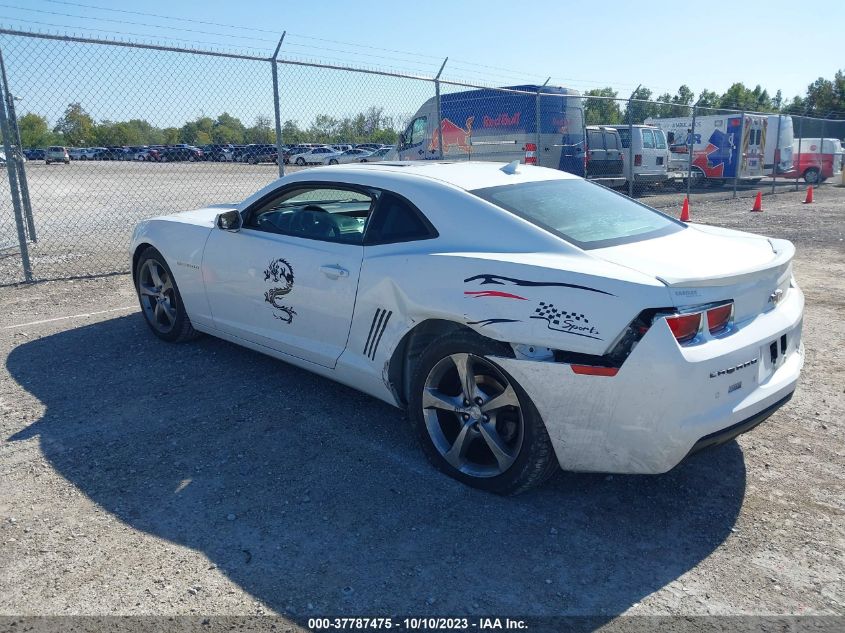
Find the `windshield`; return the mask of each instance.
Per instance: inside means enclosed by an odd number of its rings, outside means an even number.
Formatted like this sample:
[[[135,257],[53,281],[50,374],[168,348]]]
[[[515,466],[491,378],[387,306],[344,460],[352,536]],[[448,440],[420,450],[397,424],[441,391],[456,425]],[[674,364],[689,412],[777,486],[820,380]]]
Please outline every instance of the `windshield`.
[[[593,249],[652,238],[683,230],[684,225],[657,211],[601,186],[579,179],[556,180],[509,185],[475,190],[471,193],[521,217],[583,249]]]

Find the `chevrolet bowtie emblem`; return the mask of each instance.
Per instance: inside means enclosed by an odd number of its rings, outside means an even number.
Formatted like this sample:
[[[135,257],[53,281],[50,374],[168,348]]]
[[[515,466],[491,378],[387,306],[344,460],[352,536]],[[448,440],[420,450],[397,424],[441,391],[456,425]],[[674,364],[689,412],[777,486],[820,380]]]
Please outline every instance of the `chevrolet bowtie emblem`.
[[[777,305],[782,298],[784,293],[782,289],[778,289],[769,295],[768,303],[772,304]]]

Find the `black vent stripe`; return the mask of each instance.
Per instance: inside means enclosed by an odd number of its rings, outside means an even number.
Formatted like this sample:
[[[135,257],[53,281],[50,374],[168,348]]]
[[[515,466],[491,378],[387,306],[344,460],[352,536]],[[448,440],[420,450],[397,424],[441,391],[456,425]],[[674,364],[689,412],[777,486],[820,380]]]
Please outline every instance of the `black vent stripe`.
[[[374,360],[376,352],[380,343],[383,334],[386,329],[388,321],[392,315],[392,312],[388,311],[378,335],[371,351],[371,360]]]
[[[393,312],[378,308],[374,314],[367,340],[364,347],[364,354],[372,360],[374,358],[380,342],[389,320]]]
[[[376,324],[377,320],[380,316],[381,310],[378,308],[374,314],[372,322],[370,328],[367,340],[364,347],[364,354],[366,355],[372,339]]]

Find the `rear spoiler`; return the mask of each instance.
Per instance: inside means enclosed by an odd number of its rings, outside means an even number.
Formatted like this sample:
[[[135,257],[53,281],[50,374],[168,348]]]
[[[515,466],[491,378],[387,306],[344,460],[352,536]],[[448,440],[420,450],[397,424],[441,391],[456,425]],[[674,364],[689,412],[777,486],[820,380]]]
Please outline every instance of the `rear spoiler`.
[[[773,259],[768,262],[734,273],[704,278],[692,278],[674,277],[670,275],[656,276],[660,282],[669,287],[706,287],[730,285],[747,281],[765,271],[778,269],[778,278],[789,267],[794,256],[795,248],[793,244],[787,240],[769,239],[770,244],[775,255]]]

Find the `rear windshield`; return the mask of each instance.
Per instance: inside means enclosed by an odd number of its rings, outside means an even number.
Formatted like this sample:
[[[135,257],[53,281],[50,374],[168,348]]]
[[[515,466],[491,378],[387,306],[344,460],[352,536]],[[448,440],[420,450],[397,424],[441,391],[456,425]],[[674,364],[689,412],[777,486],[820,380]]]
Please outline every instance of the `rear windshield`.
[[[583,249],[592,249],[649,239],[682,230],[684,225],[657,211],[606,188],[581,179],[560,180],[525,183],[474,190],[473,194],[519,216]]]

